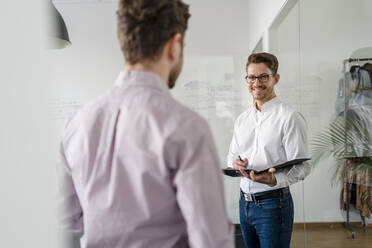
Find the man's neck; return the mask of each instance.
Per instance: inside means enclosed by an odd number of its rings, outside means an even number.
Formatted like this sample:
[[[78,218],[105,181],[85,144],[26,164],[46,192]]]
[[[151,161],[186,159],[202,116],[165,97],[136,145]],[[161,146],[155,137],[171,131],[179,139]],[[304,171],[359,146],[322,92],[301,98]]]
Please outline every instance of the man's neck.
[[[259,111],[261,112],[263,105],[271,100],[277,96],[274,94],[269,97],[265,99],[261,100],[256,100],[254,104],[255,108]]]
[[[125,68],[126,70],[131,71],[149,71],[154,73],[161,77],[162,80],[168,85],[169,71],[165,70],[161,63],[143,62],[140,63],[131,64],[127,63],[126,62]]]

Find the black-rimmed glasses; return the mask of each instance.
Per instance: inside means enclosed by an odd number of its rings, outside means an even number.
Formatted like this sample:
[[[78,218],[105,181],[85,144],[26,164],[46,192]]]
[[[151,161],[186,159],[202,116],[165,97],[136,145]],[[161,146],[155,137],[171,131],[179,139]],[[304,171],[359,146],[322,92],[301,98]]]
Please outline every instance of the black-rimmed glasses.
[[[270,75],[274,75],[272,74],[261,74],[263,75],[255,76],[251,75],[249,76],[245,76],[245,79],[248,84],[253,84],[257,78],[261,83],[265,83],[268,82]]]

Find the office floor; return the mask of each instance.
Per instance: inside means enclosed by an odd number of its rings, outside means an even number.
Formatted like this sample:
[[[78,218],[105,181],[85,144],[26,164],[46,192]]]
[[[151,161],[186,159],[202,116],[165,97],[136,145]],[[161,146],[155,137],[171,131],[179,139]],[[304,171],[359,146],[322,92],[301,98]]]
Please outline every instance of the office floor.
[[[342,224],[334,224],[331,223],[327,224],[309,224],[306,226],[307,244],[306,248],[372,248],[372,227],[370,224],[367,228],[363,229],[359,223],[353,224],[352,226],[355,232],[355,237],[353,240],[349,231],[342,226]],[[304,242],[304,230],[303,226],[295,226],[292,238],[291,248],[300,248],[305,247]]]
[[[304,230],[303,225],[295,224],[291,244],[291,248],[372,248],[372,225],[369,225],[367,228],[363,229],[359,223],[353,224],[353,228],[355,232],[355,237],[356,238],[352,239],[349,231],[344,228],[341,223],[325,223],[319,224],[311,223],[306,225],[307,245],[305,247]],[[78,248],[80,247],[78,238],[70,238],[69,243],[66,247],[73,248]],[[238,241],[236,239],[236,248],[245,248],[242,238],[240,234]]]

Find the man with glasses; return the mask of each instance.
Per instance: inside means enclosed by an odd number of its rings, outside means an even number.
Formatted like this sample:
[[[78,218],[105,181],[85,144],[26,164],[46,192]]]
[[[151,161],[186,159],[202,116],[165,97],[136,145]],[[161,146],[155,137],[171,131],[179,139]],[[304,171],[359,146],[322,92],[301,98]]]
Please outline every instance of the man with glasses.
[[[282,171],[275,171],[273,166],[293,159],[308,158],[307,145],[307,129],[305,120],[302,115],[292,108],[279,100],[275,93],[274,88],[279,81],[280,77],[278,73],[278,60],[274,55],[267,53],[257,53],[249,56],[246,66],[246,81],[249,91],[254,99],[254,106],[241,114],[237,119],[235,123],[233,136],[228,155],[228,166],[235,168],[243,175],[240,185],[240,199],[239,203],[240,213],[240,222],[244,241],[247,247],[276,248],[290,247],[294,211],[293,210],[293,201],[288,186],[305,178],[310,172],[310,164],[306,162]],[[269,168],[269,171],[256,175],[253,170],[261,171]],[[246,168],[253,169],[250,173],[245,172]]]

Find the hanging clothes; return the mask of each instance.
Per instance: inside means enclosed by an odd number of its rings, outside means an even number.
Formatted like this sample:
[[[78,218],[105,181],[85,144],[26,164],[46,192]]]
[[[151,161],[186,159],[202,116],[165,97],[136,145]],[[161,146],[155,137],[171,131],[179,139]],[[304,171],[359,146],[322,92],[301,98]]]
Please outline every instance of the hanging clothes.
[[[364,165],[357,159],[349,159],[346,166],[343,169],[343,186],[340,197],[340,206],[342,210],[347,210],[346,205],[348,200],[351,205],[354,205],[356,209],[360,211],[361,216],[365,217],[370,218],[372,210],[372,170],[364,167],[360,167]]]
[[[358,109],[362,106],[367,106],[367,108],[372,108],[372,90],[362,90],[364,89],[372,87],[370,75],[368,71],[358,66],[352,67],[351,68],[350,72],[346,72],[344,78],[340,79],[339,84],[338,96],[336,100],[336,115],[340,115],[344,112],[345,104],[345,97],[347,104],[347,109]],[[343,87],[346,82],[346,88]],[[343,92],[345,88],[346,92]],[[346,97],[343,95],[346,94]]]
[[[349,72],[346,72],[344,78],[340,80],[339,85],[338,96],[336,100],[336,119],[344,118],[345,101],[346,99],[346,117],[348,121],[357,124],[347,127],[347,132],[355,137],[361,136],[355,141],[346,145],[346,157],[359,157],[372,156],[372,142],[369,142],[364,138],[367,137],[372,141],[372,88],[370,72],[359,66],[352,66]]]
[[[338,95],[336,102],[336,109],[337,119],[346,117],[345,127],[347,134],[353,137],[352,142],[346,142],[345,147],[345,157],[349,158],[343,169],[343,187],[340,197],[340,202],[341,208],[348,211],[347,207],[347,203],[354,205],[356,209],[360,211],[361,216],[370,218],[372,209],[372,171],[371,167],[365,166],[366,161],[371,164],[370,158],[372,155],[372,72],[372,64],[367,63],[362,67],[353,65],[340,81]],[[344,115],[345,107],[346,105],[346,115]]]
[[[371,82],[372,82],[372,64],[370,63],[365,63],[362,67],[362,69],[366,70],[369,74]]]

